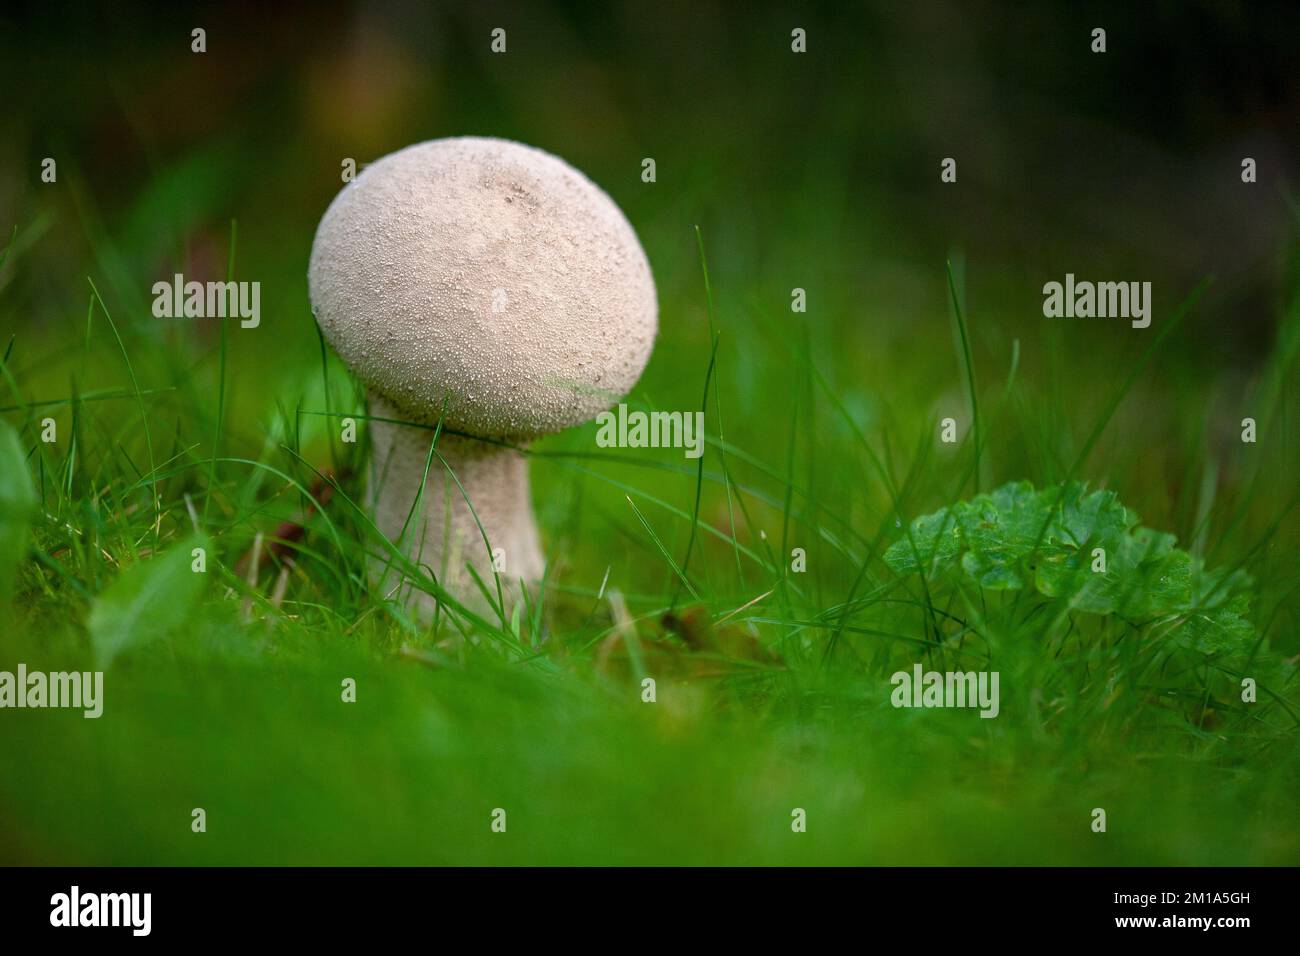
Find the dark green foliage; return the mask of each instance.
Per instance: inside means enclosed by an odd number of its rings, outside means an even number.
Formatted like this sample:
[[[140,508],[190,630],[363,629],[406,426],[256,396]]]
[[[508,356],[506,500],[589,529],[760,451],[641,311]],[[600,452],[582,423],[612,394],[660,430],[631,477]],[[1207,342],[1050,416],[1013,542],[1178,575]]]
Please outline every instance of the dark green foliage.
[[[1100,615],[1115,615],[1134,624],[1167,623],[1167,637],[1188,648],[1210,654],[1248,652],[1257,635],[1248,618],[1251,580],[1244,572],[1207,571],[1201,560],[1176,547],[1176,537],[1140,526],[1137,514],[1122,505],[1112,490],[1088,491],[1085,483],[1075,482],[1038,491],[1028,482],[1020,480],[913,520],[908,534],[888,548],[884,561],[899,574],[925,573],[938,583],[959,574],[987,590],[1020,590],[1031,582],[1037,594],[1078,610]]]

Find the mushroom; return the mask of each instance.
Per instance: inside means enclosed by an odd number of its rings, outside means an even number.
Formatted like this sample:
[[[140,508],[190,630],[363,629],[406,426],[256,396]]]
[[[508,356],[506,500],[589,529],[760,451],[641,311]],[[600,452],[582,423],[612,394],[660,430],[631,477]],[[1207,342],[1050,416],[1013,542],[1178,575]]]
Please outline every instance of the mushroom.
[[[312,309],[325,337],[367,388],[373,454],[367,498],[379,530],[461,602],[483,603],[467,564],[492,588],[494,570],[516,598],[515,582],[537,582],[546,567],[530,500],[527,463],[518,449],[533,438],[583,423],[628,393],[649,359],[657,327],[657,299],[649,264],[633,229],[613,201],[584,175],[550,153],[503,139],[466,137],[435,140],[406,147],[371,164],[339,193],[324,214],[315,236],[308,270]],[[435,601],[421,591],[417,607],[426,618]],[[433,429],[441,421],[437,452],[428,468]]]

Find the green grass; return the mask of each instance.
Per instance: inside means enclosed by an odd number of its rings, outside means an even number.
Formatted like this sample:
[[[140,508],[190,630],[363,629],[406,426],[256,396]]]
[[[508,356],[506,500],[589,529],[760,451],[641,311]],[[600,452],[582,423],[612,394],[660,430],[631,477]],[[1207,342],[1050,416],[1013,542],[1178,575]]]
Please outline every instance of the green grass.
[[[589,425],[530,448],[534,495],[550,566],[542,594],[512,617],[447,606],[429,628],[367,587],[365,555],[390,558],[426,591],[439,588],[381,540],[360,505],[366,465],[362,392],[315,334],[299,263],[276,253],[271,235],[237,254],[233,223],[225,273],[277,286],[259,331],[202,320],[162,321],[114,290],[144,287],[130,264],[103,247],[90,263],[88,311],[22,316],[6,303],[2,415],[17,437],[0,479],[0,569],[16,576],[0,643],[0,669],[106,669],[104,717],[48,709],[0,712],[0,860],[33,863],[973,863],[1272,864],[1300,862],[1297,542],[1294,372],[1300,317],[1295,298],[1281,309],[1272,354],[1242,403],[1220,408],[1204,383],[1213,358],[1178,349],[1180,327],[1197,321],[1195,289],[1145,331],[1030,321],[993,307],[1005,285],[933,262],[935,302],[950,301],[952,324],[865,326],[847,293],[824,290],[807,316],[789,313],[787,293],[740,281],[754,264],[661,221],[645,237],[663,294],[660,341],[649,371],[628,401],[640,408],[705,409],[709,450],[697,465],[674,452],[599,450]],[[1206,566],[1250,575],[1250,646],[1205,654],[1176,640],[1192,610],[1140,621],[991,587],[957,573],[902,573],[886,559],[919,517],[1015,479],[1054,489],[1074,480],[1105,488]],[[1002,714],[892,708],[889,676],[918,662],[937,669],[999,670]],[[338,420],[350,414],[363,424],[361,443],[339,443]],[[1239,675],[1258,677],[1258,703],[1239,700]],[[962,442],[939,442],[939,420],[959,420]],[[1237,419],[1257,418],[1258,443],[1241,444]],[[189,573],[190,548],[207,548],[206,575]],[[794,807],[808,811],[808,833],[790,832]],[[207,810],[207,833],[190,832],[192,808]],[[657,702],[641,702],[645,675],[657,679]],[[496,807],[508,811],[505,835],[488,827]],[[1107,810],[1107,833],[1091,832],[1094,807]],[[57,442],[39,440],[46,415],[57,422]],[[807,572],[790,570],[794,547],[807,551]],[[356,679],[357,702],[341,701],[343,679]]]

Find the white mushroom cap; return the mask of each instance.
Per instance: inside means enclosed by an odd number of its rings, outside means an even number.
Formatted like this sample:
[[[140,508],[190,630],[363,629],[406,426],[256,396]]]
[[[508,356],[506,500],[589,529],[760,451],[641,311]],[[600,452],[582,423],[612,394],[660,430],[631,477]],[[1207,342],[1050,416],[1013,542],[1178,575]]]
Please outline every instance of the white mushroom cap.
[[[370,389],[417,422],[436,422],[447,398],[447,427],[485,438],[526,438],[583,423],[627,393],[639,377],[651,353],[657,326],[657,299],[648,261],[632,228],[611,198],[581,173],[547,152],[506,140],[470,137],[441,139],[410,146],[374,162],[336,196],[319,225],[311,253],[309,280],[313,310],[327,340]]]

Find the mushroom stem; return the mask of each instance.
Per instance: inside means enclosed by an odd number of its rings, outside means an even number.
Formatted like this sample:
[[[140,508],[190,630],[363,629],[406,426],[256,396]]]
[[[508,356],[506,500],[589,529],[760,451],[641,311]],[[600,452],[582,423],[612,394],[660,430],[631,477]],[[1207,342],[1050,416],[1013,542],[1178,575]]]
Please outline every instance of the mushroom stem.
[[[369,499],[378,529],[414,562],[432,573],[443,587],[462,602],[479,609],[484,606],[483,596],[465,565],[472,565],[496,601],[494,574],[500,574],[502,592],[508,606],[521,595],[519,582],[531,583],[541,579],[544,564],[530,500],[527,460],[519,451],[488,442],[443,432],[438,438],[436,449],[446,466],[435,455],[424,474],[434,433],[430,428],[379,420],[406,417],[386,401],[372,394],[370,407],[373,450]],[[378,573],[380,594],[385,596],[402,578],[392,567],[385,573]],[[414,591],[421,615],[431,614],[436,602],[429,594]],[[377,573],[389,563],[386,559],[375,569]]]

